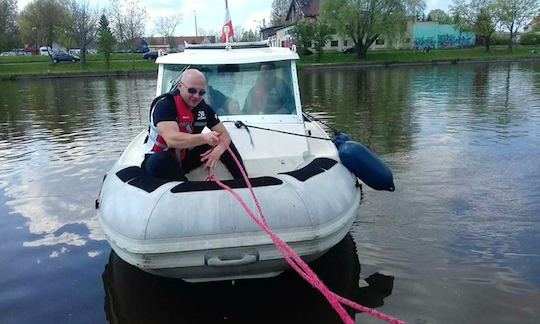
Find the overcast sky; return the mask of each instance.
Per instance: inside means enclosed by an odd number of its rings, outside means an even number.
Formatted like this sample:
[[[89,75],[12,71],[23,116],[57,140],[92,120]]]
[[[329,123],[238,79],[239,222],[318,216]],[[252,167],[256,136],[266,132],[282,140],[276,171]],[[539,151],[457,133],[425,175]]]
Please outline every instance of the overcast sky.
[[[160,16],[169,16],[173,14],[180,13],[183,15],[183,19],[176,31],[177,36],[190,36],[195,34],[195,14],[197,18],[197,25],[199,29],[203,29],[207,32],[215,32],[220,31],[224,22],[225,14],[225,0],[139,0],[140,4],[144,6],[148,12],[150,17],[146,30],[146,35],[156,34],[153,25],[150,21]],[[260,24],[263,18],[268,22],[270,16],[272,0],[228,0],[229,9],[234,27],[240,25],[245,29],[254,29]],[[426,0],[427,9],[426,13],[433,9],[442,9],[448,12],[448,5],[452,0]],[[91,0],[90,3],[99,8],[109,6],[110,0]],[[19,8],[23,8],[32,0],[18,0]]]

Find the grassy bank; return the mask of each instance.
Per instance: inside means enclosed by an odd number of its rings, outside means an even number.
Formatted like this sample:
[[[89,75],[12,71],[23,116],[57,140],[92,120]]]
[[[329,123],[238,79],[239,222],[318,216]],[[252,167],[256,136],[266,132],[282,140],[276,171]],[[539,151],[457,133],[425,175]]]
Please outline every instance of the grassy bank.
[[[60,76],[68,74],[72,74],[76,75],[83,74],[95,74],[99,73],[110,74],[115,74],[129,72],[157,72],[157,66],[153,61],[143,60],[141,54],[118,54],[111,57],[110,68],[107,67],[103,58],[101,55],[96,55],[88,56],[86,64],[79,63],[64,62],[57,64],[52,63],[49,57],[45,56],[40,56],[0,57],[0,79],[13,79],[18,77],[39,76]]]
[[[464,49],[447,49],[433,50],[428,53],[420,51],[410,50],[380,50],[368,52],[367,58],[362,60],[357,59],[356,54],[328,53],[323,55],[318,62],[316,55],[305,56],[301,58],[299,65],[328,64],[386,64],[415,63],[445,61],[452,61],[454,62],[476,60],[480,61],[501,60],[531,58],[540,58],[540,54],[535,54],[533,50],[540,53],[540,48],[532,46],[516,46],[511,53],[508,51],[507,46],[492,46],[490,52],[485,51],[484,47],[480,47]]]
[[[385,65],[415,63],[451,62],[456,63],[466,61],[518,60],[532,58],[540,58],[540,48],[525,46],[516,46],[513,52],[509,52],[506,46],[497,46],[492,48],[490,52],[485,52],[483,47],[467,49],[432,50],[428,53],[420,51],[408,50],[383,50],[369,51],[367,59],[359,60],[355,54],[325,53],[319,62],[315,55],[305,56],[300,59],[299,66],[338,65],[348,64],[357,65]],[[102,55],[92,55],[87,57],[87,64],[75,63],[67,63],[53,64],[48,56],[16,57],[0,57],[0,79],[15,79],[19,77],[40,76],[44,77],[51,76],[90,74],[109,74],[113,75],[121,73],[151,73],[157,71],[157,67],[154,62],[141,59],[143,54],[113,54],[111,58],[111,66],[107,69]]]

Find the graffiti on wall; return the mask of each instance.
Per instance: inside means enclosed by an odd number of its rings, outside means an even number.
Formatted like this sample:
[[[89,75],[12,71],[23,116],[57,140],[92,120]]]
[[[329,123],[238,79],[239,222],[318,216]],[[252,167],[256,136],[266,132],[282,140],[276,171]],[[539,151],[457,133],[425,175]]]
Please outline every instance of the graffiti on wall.
[[[422,37],[418,38],[415,38],[414,41],[413,45],[413,49],[423,49],[434,48],[436,47],[436,43],[434,37]]]
[[[414,39],[413,48],[416,49],[439,48],[443,48],[447,49],[451,48],[455,48],[474,47],[475,43],[475,40],[473,36],[465,35],[457,35],[443,34],[438,36],[436,40],[435,37],[420,37]]]
[[[438,47],[441,48],[453,48],[472,47],[475,45],[475,41],[472,36],[462,35],[456,36],[454,35],[445,34],[441,35],[438,35]]]

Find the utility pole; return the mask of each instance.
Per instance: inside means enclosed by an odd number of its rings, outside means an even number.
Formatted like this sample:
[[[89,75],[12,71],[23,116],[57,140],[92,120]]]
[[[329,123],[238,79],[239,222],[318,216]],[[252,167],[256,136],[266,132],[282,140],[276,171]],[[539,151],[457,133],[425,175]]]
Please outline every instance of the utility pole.
[[[34,55],[38,55],[38,44],[37,46],[38,40],[38,36],[37,38],[38,32],[38,28],[34,26],[33,28],[32,26],[32,31],[36,32],[35,33],[35,38],[34,51]]]
[[[195,36],[198,36],[198,32],[197,21],[196,11],[194,9],[193,13],[194,11],[195,23]]]

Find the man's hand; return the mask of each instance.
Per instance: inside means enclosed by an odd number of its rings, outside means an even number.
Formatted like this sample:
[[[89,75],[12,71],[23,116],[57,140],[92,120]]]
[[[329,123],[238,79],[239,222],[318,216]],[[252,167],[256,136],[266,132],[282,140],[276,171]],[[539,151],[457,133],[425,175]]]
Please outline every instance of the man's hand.
[[[219,133],[215,131],[210,131],[212,132],[202,134],[203,140],[204,138],[205,143],[211,146],[215,146],[219,144],[220,140],[219,139]]]
[[[203,162],[205,166],[206,167],[211,169],[215,168],[216,164],[220,157],[222,153],[217,147],[214,148],[210,149],[202,154],[201,155],[201,162]]]

